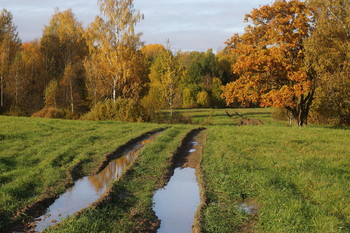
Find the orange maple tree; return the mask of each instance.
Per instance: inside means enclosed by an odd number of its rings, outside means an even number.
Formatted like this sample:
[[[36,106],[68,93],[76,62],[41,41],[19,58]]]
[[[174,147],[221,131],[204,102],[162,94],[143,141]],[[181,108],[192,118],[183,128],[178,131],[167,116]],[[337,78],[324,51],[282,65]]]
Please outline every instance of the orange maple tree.
[[[303,40],[309,36],[311,28],[312,10],[307,7],[306,3],[296,0],[288,1],[282,0],[270,5],[266,5],[254,10],[246,16],[245,20],[250,23],[245,29],[245,33],[241,35],[236,34],[229,40],[226,43],[230,53],[238,57],[237,61],[233,64],[233,71],[240,76],[237,80],[228,84],[224,88],[224,96],[228,105],[237,101],[242,103],[243,106],[252,103],[258,103],[263,107],[270,106],[287,109],[297,125],[302,126],[307,124],[307,117],[314,93],[314,76],[305,63]]]

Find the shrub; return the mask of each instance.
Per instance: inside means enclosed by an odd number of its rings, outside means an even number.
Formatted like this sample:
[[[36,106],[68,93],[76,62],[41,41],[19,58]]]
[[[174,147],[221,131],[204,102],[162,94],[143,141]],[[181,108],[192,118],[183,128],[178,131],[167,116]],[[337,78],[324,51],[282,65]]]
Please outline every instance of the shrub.
[[[138,103],[132,99],[122,98],[118,98],[115,102],[112,100],[108,100],[104,102],[100,102],[93,107],[90,112],[83,116],[82,119],[87,120],[111,120],[131,122],[139,122],[147,120],[148,117],[144,108]]]
[[[200,91],[202,92],[198,93],[197,98],[197,103],[202,107],[209,107],[210,105],[210,98],[209,94],[205,91]]]
[[[289,119],[288,117],[287,110],[283,108],[274,108],[272,112],[272,118],[279,121],[288,121]]]
[[[32,113],[32,117],[50,118],[65,118],[65,113],[61,110],[54,107],[46,107],[33,114]]]

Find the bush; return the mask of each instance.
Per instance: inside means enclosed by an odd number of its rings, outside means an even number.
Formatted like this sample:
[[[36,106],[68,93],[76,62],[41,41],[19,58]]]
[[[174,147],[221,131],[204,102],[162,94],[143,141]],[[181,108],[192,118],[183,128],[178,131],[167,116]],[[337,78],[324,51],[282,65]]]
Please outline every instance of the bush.
[[[19,117],[23,117],[27,116],[27,114],[19,109],[20,108],[16,108],[12,109],[11,107],[10,111],[6,112],[6,115],[11,116]]]
[[[46,107],[33,114],[32,113],[32,117],[50,118],[65,118],[65,114],[64,111],[61,110],[53,107]]]
[[[279,121],[288,121],[289,119],[288,117],[287,110],[283,108],[274,108],[272,112],[272,118]]]
[[[112,100],[108,100],[104,102],[101,102],[95,105],[91,110],[91,111],[82,117],[83,120],[112,120],[130,122],[139,122],[146,121],[148,117],[144,108],[138,103],[132,99],[121,98],[117,98],[115,102]]]
[[[205,91],[200,91],[202,92],[198,93],[197,98],[197,103],[202,107],[209,107],[210,105],[210,99],[209,94]]]

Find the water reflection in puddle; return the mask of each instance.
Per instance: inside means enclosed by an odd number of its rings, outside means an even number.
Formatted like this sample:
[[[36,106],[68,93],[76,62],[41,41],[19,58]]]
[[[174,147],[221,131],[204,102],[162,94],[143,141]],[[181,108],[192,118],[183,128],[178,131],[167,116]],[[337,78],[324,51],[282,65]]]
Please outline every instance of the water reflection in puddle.
[[[113,180],[117,179],[122,175],[124,171],[137,157],[139,150],[146,144],[151,142],[157,134],[143,140],[129,147],[133,149],[125,151],[123,156],[110,162],[106,168],[99,173],[95,175],[84,177],[76,181],[73,187],[69,188],[64,194],[60,195],[48,209],[45,215],[39,217],[35,223],[36,224],[35,231],[42,231],[48,227],[60,222],[63,219],[89,206],[101,197],[101,196],[107,189]]]
[[[197,209],[200,204],[200,189],[196,175],[196,168],[198,164],[198,160],[200,147],[198,142],[195,139],[196,135],[194,135],[191,141],[187,142],[187,145],[182,145],[184,150],[183,154],[175,155],[178,160],[174,165],[179,166],[174,170],[174,174],[170,179],[168,184],[164,188],[157,191],[153,198],[154,207],[153,208],[159,220],[161,220],[160,227],[157,232],[160,233],[188,233],[192,232],[192,227]]]
[[[158,218],[161,219],[161,224],[158,233],[182,233],[191,232],[195,213],[200,203],[200,199],[199,188],[195,174],[196,170],[192,168],[176,168],[167,186],[163,189],[158,190],[155,194],[153,200],[154,204],[154,210]]]
[[[245,213],[249,215],[255,214],[257,211],[257,207],[253,205],[248,205],[245,203],[240,204],[238,207],[238,209],[241,213]]]

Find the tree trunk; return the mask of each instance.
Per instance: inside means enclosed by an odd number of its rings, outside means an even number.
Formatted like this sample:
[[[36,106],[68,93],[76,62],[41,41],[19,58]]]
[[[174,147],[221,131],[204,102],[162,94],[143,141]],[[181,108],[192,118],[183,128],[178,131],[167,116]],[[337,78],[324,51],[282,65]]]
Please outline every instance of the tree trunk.
[[[113,101],[115,104],[116,100],[116,82],[114,79],[113,84]]]
[[[293,117],[294,123],[296,126],[301,127],[307,126],[308,122],[308,117],[310,109],[310,107],[312,103],[314,94],[314,90],[311,90],[306,96],[302,95],[300,98],[300,100],[296,107],[292,108],[290,107],[286,107],[287,110],[291,113]]]
[[[3,81],[4,83],[3,79],[3,75],[1,75],[0,79],[0,83],[1,95],[0,93],[1,97],[1,101],[0,99],[1,105],[2,108],[4,105],[4,86]]]
[[[74,113],[74,100],[73,91],[72,80],[70,80],[69,84],[70,82],[70,95],[71,109],[72,113]]]
[[[170,115],[172,118],[173,114],[173,100],[174,96],[173,98],[174,93],[173,93],[174,91],[172,85],[170,85],[170,94],[169,98],[170,96],[169,101]]]
[[[16,67],[15,82],[15,110],[19,109],[18,108],[18,95],[19,89],[18,91],[19,87],[19,83],[18,72],[18,66]]]

